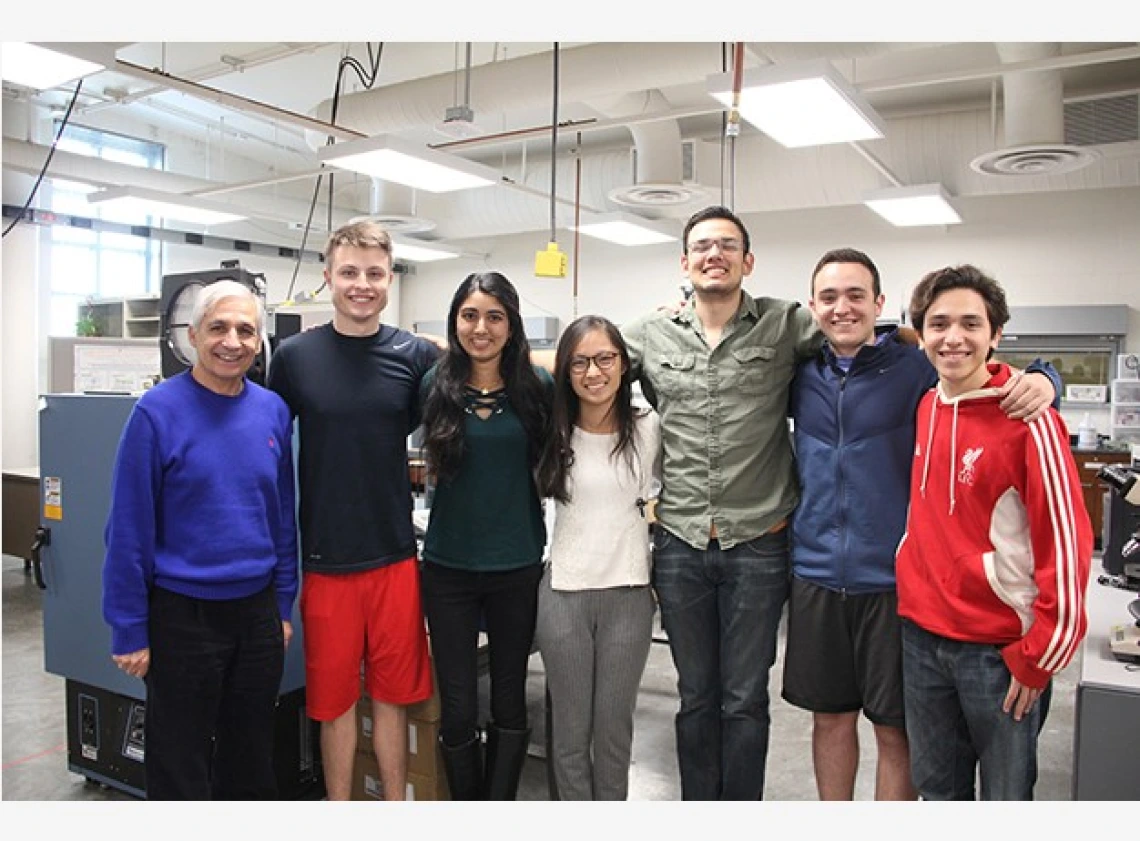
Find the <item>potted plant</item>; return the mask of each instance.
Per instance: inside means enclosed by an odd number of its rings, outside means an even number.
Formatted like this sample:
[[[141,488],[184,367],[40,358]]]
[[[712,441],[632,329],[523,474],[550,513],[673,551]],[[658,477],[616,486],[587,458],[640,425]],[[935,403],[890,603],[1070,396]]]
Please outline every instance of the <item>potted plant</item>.
[[[99,324],[94,315],[93,303],[89,297],[86,302],[80,307],[80,314],[76,324],[76,336],[81,337],[95,337],[103,335]]]

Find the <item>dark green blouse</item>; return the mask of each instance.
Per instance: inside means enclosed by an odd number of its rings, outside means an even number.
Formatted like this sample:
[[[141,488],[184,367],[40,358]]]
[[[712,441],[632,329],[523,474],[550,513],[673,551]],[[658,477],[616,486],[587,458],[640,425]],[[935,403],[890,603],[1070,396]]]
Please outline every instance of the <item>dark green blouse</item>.
[[[466,417],[464,458],[458,473],[450,482],[436,486],[424,543],[423,559],[448,567],[472,571],[499,571],[515,569],[542,562],[547,537],[541,502],[527,457],[527,442],[525,430],[507,395],[501,411],[493,413],[485,420],[472,413]],[[536,366],[536,372],[550,392],[554,383],[546,370]],[[434,369],[423,381],[421,395],[425,395],[434,377]]]

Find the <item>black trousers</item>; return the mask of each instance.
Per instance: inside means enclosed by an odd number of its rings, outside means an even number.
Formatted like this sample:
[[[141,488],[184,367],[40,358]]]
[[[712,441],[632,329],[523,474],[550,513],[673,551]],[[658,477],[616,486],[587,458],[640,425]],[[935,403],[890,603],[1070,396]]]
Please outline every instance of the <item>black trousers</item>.
[[[479,631],[483,628],[488,638],[491,718],[497,727],[512,730],[527,729],[526,679],[536,622],[538,586],[544,567],[538,564],[503,572],[472,572],[424,562],[422,574],[422,591],[441,703],[441,736],[445,745],[460,746],[470,741],[478,732],[477,656]]]
[[[284,640],[272,586],[245,599],[214,601],[191,598],[155,587],[151,592],[149,627],[152,660],[146,677],[145,764],[147,798],[151,800],[226,800],[276,799],[277,791],[273,760],[275,707],[284,665]]]

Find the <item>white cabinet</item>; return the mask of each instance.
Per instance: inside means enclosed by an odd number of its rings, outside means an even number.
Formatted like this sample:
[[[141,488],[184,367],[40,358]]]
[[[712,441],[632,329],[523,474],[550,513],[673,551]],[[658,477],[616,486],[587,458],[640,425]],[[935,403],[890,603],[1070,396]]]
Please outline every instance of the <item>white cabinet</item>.
[[[156,295],[150,296],[124,299],[124,336],[129,337],[158,337],[160,330],[160,298]]]
[[[99,336],[116,337],[151,338],[160,336],[160,299],[157,295],[95,300],[88,306]]]
[[[1140,379],[1113,379],[1111,386],[1111,434],[1113,439],[1140,442]]]

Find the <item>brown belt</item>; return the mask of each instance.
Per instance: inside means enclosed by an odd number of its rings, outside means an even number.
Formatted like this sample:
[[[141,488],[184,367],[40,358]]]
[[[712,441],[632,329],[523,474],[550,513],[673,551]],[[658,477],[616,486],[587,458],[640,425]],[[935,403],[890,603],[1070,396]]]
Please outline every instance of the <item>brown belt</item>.
[[[766,535],[778,533],[786,528],[789,523],[786,517],[768,529],[765,533]],[[718,532],[715,523],[712,523],[710,530],[710,539],[718,539]]]

